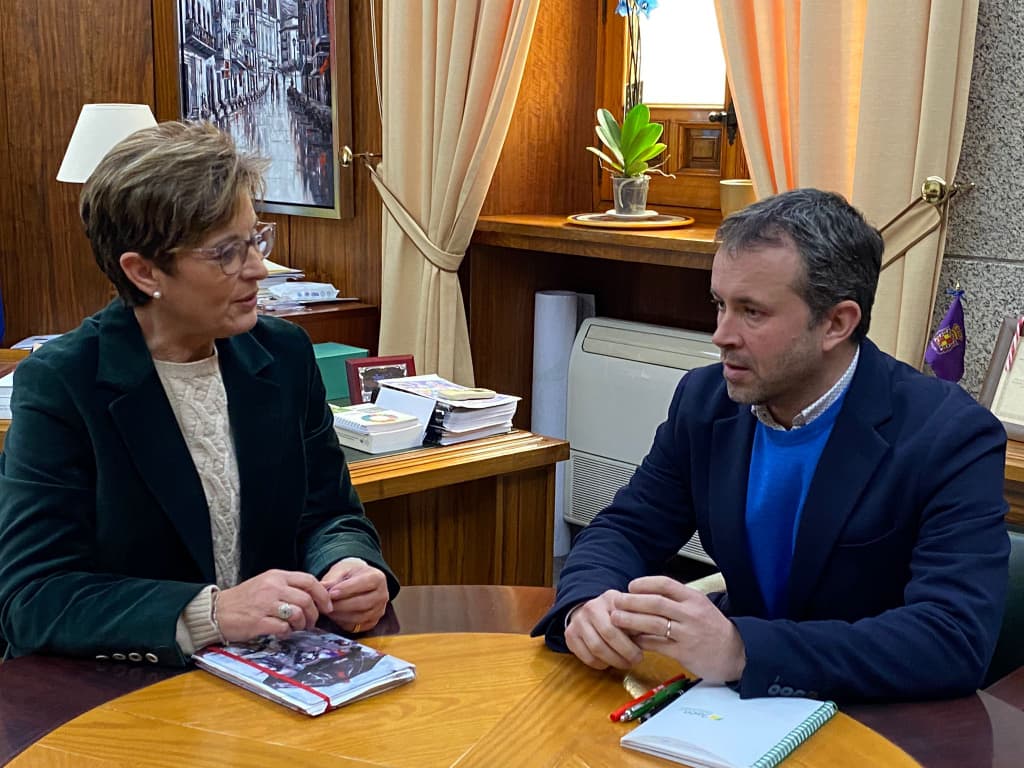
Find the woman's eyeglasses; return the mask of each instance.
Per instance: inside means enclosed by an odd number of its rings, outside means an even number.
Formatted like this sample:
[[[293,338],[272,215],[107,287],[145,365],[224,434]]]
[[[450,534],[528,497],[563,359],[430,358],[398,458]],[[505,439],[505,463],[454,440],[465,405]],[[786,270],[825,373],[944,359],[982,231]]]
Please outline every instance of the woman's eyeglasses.
[[[204,248],[182,248],[181,251],[191,254],[201,255],[218,264],[224,275],[233,276],[241,272],[248,258],[251,249],[255,249],[260,255],[261,259],[267,259],[274,245],[276,232],[276,223],[257,222],[253,234],[247,239],[237,239],[216,247]]]

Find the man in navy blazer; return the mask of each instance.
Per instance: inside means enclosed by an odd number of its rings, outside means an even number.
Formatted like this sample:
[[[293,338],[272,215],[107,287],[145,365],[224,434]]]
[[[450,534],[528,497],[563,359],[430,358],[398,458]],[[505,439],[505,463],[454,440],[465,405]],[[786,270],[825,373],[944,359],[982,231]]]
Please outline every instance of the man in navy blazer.
[[[649,453],[629,483],[578,537],[562,572],[555,604],[534,630],[555,650],[572,652],[592,668],[630,668],[649,650],[669,655],[706,680],[734,683],[743,697],[794,695],[850,700],[945,697],[969,693],[981,683],[997,639],[1006,594],[1008,553],[1003,488],[1005,433],[999,421],[956,385],[926,376],[883,353],[866,338],[883,249],[880,235],[840,196],[807,188],[767,198],[724,221],[710,279],[723,364],[693,370],[682,379]],[[709,596],[657,573],[695,530],[725,578],[728,592]]]

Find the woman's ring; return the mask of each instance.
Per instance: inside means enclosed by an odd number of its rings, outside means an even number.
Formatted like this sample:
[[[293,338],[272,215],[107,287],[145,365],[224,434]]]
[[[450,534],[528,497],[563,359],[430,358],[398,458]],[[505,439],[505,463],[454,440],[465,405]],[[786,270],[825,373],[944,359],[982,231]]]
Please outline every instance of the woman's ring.
[[[294,606],[283,601],[277,608],[276,614],[278,618],[284,621],[288,621],[293,614],[294,610]]]
[[[669,640],[671,639],[672,620],[668,618],[664,637]]]
[[[356,623],[352,629],[352,633],[354,634],[359,632],[361,628],[361,623]]]

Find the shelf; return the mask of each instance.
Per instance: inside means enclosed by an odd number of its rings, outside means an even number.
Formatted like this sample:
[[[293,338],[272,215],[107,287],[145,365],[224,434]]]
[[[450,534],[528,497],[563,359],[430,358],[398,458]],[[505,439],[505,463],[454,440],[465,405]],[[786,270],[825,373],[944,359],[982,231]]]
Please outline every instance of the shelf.
[[[309,335],[313,343],[330,342],[340,342],[367,349],[372,357],[376,352],[379,332],[379,308],[374,305],[357,302],[335,302],[310,305],[304,309],[269,312],[263,313],[267,316],[279,317],[303,327]]]
[[[706,270],[710,270],[717,245],[714,238],[717,225],[699,221],[688,227],[662,230],[608,230],[579,227],[568,223],[565,216],[545,214],[508,214],[483,216],[478,220],[471,244],[512,248],[533,251],[573,255],[610,260]]]

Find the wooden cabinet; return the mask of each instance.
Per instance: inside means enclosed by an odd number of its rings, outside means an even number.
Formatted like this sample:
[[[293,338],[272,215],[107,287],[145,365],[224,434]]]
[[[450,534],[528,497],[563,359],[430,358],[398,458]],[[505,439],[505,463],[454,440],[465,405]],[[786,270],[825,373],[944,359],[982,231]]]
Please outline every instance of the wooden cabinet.
[[[402,584],[497,584],[527,586],[551,586],[556,463],[568,458],[569,448],[567,442],[520,431],[446,447],[432,447],[353,462],[350,466],[351,480],[380,534],[384,556]]]
[[[483,386],[523,397],[516,414],[515,425],[530,429],[535,291],[565,289],[595,294],[597,315],[710,332],[715,328],[715,313],[710,301],[710,269],[715,249],[715,222],[701,222],[682,229],[633,231],[587,229],[567,224],[561,215],[498,215],[480,217],[462,276],[468,296],[468,319],[476,380]]]

